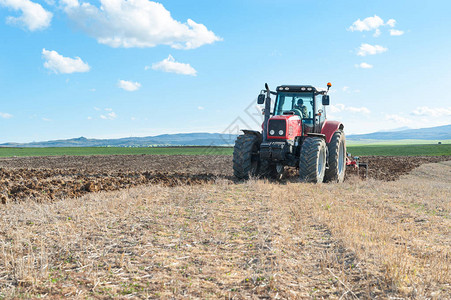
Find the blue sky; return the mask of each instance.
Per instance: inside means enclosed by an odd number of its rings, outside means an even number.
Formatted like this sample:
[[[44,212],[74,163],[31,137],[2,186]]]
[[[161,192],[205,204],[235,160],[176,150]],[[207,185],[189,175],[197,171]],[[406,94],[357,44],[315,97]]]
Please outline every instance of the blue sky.
[[[79,137],[102,138],[155,135],[165,133],[194,132],[226,132],[245,127],[259,128],[254,116],[256,97],[266,81],[273,88],[281,84],[310,84],[324,88],[328,81],[332,82],[331,106],[327,108],[328,118],[343,121],[347,134],[372,132],[402,127],[418,128],[451,124],[451,97],[447,90],[451,81],[451,24],[447,1],[294,1],[290,0],[196,1],[101,0],[0,0],[0,142],[24,142]]]

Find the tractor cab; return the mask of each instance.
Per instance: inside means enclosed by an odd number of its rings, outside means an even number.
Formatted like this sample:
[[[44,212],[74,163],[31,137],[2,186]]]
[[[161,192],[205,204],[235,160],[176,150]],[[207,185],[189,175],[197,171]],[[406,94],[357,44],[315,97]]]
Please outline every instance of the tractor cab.
[[[277,87],[273,116],[289,116],[291,115],[298,116],[301,121],[301,125],[304,130],[300,131],[305,133],[310,132],[321,132],[321,125],[325,119],[325,112],[321,105],[323,97],[328,92],[324,89],[319,89],[309,85],[301,85],[297,86],[291,85],[289,86],[281,86]]]

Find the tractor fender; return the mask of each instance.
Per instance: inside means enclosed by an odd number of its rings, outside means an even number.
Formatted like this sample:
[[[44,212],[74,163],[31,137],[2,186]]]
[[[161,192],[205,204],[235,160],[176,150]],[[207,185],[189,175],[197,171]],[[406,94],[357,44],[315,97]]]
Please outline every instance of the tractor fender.
[[[326,120],[323,124],[321,131],[321,133],[325,135],[326,143],[330,143],[331,140],[334,133],[338,130],[342,130],[344,129],[344,125],[341,122],[337,121],[330,121]]]
[[[259,132],[254,130],[240,130],[245,134],[250,134],[255,135],[258,139],[259,143],[261,143],[262,139],[262,133]]]

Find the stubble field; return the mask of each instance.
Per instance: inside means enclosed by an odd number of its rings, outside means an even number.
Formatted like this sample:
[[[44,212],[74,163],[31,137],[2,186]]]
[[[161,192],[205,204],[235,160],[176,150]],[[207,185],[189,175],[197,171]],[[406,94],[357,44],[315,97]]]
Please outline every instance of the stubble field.
[[[0,297],[101,298],[228,298],[235,299],[258,298],[330,298],[334,299],[389,298],[426,298],[445,299],[451,296],[450,252],[451,248],[451,168],[450,157],[362,157],[370,166],[368,179],[362,180],[350,172],[344,184],[312,184],[298,183],[294,175],[276,183],[255,179],[245,182],[235,182],[232,177],[230,156],[97,156],[87,157],[0,158],[1,194],[4,200],[0,214]]]

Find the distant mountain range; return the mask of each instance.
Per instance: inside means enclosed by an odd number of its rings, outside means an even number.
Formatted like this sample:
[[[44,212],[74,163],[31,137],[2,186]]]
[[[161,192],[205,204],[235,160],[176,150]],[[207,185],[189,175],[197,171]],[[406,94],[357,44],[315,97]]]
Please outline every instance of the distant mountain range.
[[[170,146],[229,146],[233,145],[237,135],[231,134],[209,133],[185,133],[181,134],[165,134],[156,136],[142,137],[134,137],[114,139],[90,139],[83,137],[71,139],[26,143],[8,143],[0,144],[0,147],[147,147]],[[348,135],[346,139],[354,141],[377,140],[402,140],[406,139],[421,140],[451,140],[451,125],[418,129],[410,129],[388,132],[378,132],[366,134],[352,135]]]
[[[208,133],[185,133],[181,134],[165,134],[156,136],[142,137],[133,137],[114,139],[90,139],[83,137],[71,139],[26,143],[10,143],[0,144],[0,147],[141,147],[164,146],[226,146],[233,145],[237,135],[230,134]]]
[[[388,132],[378,132],[366,134],[352,135],[347,135],[347,139],[356,141],[361,140],[403,140],[407,139],[418,140],[451,140],[451,124],[449,125],[428,128],[396,130]]]

